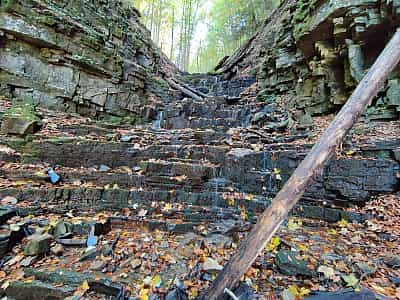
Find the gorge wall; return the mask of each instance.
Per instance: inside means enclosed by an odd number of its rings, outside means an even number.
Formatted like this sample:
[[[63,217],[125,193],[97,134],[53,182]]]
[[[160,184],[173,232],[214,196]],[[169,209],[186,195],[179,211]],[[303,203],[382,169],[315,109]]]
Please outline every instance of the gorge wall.
[[[217,68],[218,73],[230,78],[244,74],[256,74],[260,84],[259,100],[274,103],[280,97],[295,121],[310,120],[310,116],[320,115],[336,111],[347,99],[358,83],[384,47],[400,23],[400,1],[362,0],[334,0],[330,1],[322,0],[305,1],[285,0],[249,41],[233,55],[222,62]],[[366,113],[372,119],[398,119],[400,110],[400,70],[398,67],[383,90]]]
[[[92,117],[113,116],[130,123],[137,122],[144,118],[154,118],[154,108],[161,102],[161,98],[168,99],[169,95],[168,86],[162,78],[162,74],[177,71],[151,40],[150,33],[139,22],[139,13],[132,6],[120,1],[84,0],[72,1],[0,0],[0,94],[8,97],[27,98],[47,107]]]

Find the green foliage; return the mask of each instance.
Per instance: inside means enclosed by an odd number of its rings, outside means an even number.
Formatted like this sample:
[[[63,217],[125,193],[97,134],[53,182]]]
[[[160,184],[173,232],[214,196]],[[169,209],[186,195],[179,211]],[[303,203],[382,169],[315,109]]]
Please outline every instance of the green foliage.
[[[278,0],[159,0],[131,0],[134,6],[142,12],[142,20],[150,31],[153,39],[162,49],[181,69],[192,72],[207,72],[212,70],[223,57],[230,55],[245,42],[256,31],[258,27],[280,2]]]
[[[257,29],[264,20],[280,2],[273,0],[215,0],[211,10],[207,15],[208,31],[206,38],[203,44],[199,49],[198,53],[199,61],[192,61],[192,66],[191,70],[199,72],[206,72],[212,70],[217,64],[222,57],[229,56],[244,43],[246,42],[249,37],[255,33]]]
[[[16,2],[15,0],[2,0],[4,1],[0,1],[0,11],[4,11],[7,12],[12,9],[13,5],[17,3]]]

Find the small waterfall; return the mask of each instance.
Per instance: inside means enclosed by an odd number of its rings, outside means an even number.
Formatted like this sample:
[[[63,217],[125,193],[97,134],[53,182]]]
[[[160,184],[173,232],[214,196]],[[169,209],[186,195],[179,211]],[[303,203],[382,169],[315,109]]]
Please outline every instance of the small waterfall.
[[[274,187],[273,176],[274,176],[273,172],[273,168],[269,168],[268,163],[268,153],[266,149],[264,147],[263,151],[262,164],[262,171],[265,175],[266,177],[265,186],[263,187],[264,193],[266,197],[274,193]],[[272,160],[271,163],[272,165]]]
[[[138,174],[137,176],[136,187],[137,191],[142,192],[144,190],[143,187],[143,180],[144,176],[142,174]]]
[[[245,115],[242,119],[242,126],[243,128],[247,128],[249,126],[251,118],[251,115],[249,114],[245,114]]]
[[[179,145],[175,145],[174,148],[175,146],[175,158],[179,158]]]
[[[158,114],[157,119],[153,122],[152,127],[153,130],[158,130],[162,129],[162,127],[164,120],[164,111],[159,111]]]
[[[213,207],[217,207],[219,202],[218,191],[218,181],[216,169],[214,166],[212,170],[213,174],[214,188],[215,188],[214,193],[215,191],[213,202]]]
[[[214,166],[212,170],[212,175],[213,177],[210,182],[212,187],[214,188],[213,192],[212,207],[213,210],[216,214],[216,219],[219,220],[223,218],[224,214],[223,209],[220,205],[220,198],[219,193],[223,191],[226,183],[224,178],[219,177],[219,174],[217,174],[217,170]]]

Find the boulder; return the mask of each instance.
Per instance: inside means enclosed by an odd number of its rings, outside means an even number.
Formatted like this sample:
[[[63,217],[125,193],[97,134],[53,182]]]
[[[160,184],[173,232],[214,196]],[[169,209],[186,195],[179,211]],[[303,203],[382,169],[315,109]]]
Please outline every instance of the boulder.
[[[50,249],[50,245],[54,237],[48,234],[36,234],[31,236],[30,235],[28,242],[25,247],[24,250],[24,255],[27,256],[36,256],[41,255],[47,253]]]
[[[61,300],[73,294],[75,288],[63,287],[55,287],[50,284],[34,280],[36,281],[30,282],[25,282],[21,281],[13,282],[5,291],[6,296],[11,299],[20,300],[43,299]]]
[[[58,238],[72,232],[73,230],[73,224],[66,222],[62,221],[58,221],[54,229],[53,234],[55,238]]]
[[[309,270],[305,261],[297,259],[296,257],[296,253],[291,251],[288,251],[282,250],[277,253],[275,260],[277,266],[282,273],[289,276],[295,276],[299,275],[304,276],[311,276],[312,274],[313,273]]]
[[[1,128],[3,134],[24,136],[30,134],[32,134],[39,130],[40,127],[37,121],[33,121],[28,119],[22,118],[15,118],[5,117],[3,120]]]
[[[39,130],[41,126],[41,121],[35,110],[35,108],[32,103],[24,101],[15,101],[11,107],[4,114],[1,126],[1,130],[3,134],[15,135],[24,136],[28,134],[32,134]]]
[[[60,244],[58,244],[56,245],[50,249],[51,253],[57,256],[61,256],[64,252],[64,247]]]
[[[215,260],[211,258],[207,258],[203,264],[203,270],[208,273],[217,273],[223,269],[223,267]]]

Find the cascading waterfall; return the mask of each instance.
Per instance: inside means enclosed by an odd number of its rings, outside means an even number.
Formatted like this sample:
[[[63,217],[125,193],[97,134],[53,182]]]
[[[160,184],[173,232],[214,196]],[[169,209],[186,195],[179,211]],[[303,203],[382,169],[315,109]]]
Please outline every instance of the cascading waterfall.
[[[159,111],[158,114],[157,119],[153,122],[152,127],[153,130],[158,130],[162,129],[162,127],[164,119],[164,111]]]

